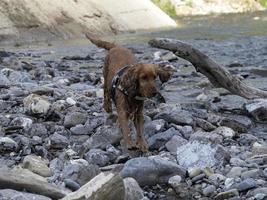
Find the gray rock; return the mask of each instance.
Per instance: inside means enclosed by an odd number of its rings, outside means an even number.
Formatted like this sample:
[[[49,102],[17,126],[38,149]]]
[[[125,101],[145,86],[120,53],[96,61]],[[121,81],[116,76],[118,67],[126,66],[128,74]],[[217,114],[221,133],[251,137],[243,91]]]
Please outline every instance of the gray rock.
[[[25,192],[20,192],[15,190],[9,189],[3,189],[1,190],[0,191],[0,199],[5,200],[52,200],[51,198],[43,196],[37,194],[33,194]]]
[[[203,119],[198,118],[194,121],[196,121],[197,126],[201,127],[203,130],[208,131],[212,131],[217,128],[216,127],[216,126],[213,125],[209,122]]]
[[[25,117],[18,117],[14,118],[10,123],[10,126],[17,126],[24,127],[22,128],[26,130],[30,128],[31,128],[32,124],[33,124],[33,120],[29,118]]]
[[[127,200],[142,200],[140,199],[144,198],[143,190],[140,187],[136,180],[130,177],[123,179],[124,186],[125,190],[125,195],[124,199]]]
[[[230,199],[230,198],[239,196],[239,193],[237,189],[231,189],[233,190],[224,191],[226,192],[221,192],[217,195],[215,196],[214,200],[221,200]]]
[[[155,116],[154,119],[162,119],[169,123],[173,123],[179,125],[192,125],[193,123],[193,119],[191,113],[187,111],[183,110],[179,108],[173,108],[171,109],[166,109],[164,112],[164,110]]]
[[[67,129],[68,128],[75,126],[79,124],[84,124],[86,122],[87,118],[87,114],[79,112],[69,112],[65,117],[64,121],[64,125]]]
[[[267,177],[267,169],[266,167],[263,171],[263,175],[264,175],[266,179]]]
[[[243,167],[247,165],[247,163],[243,160],[239,159],[241,158],[234,157],[230,159],[230,164],[234,166],[238,166]]]
[[[236,135],[234,130],[228,127],[226,127],[222,126],[217,128],[212,132],[218,134],[224,137],[225,138],[232,138]]]
[[[213,132],[208,132],[198,131],[196,132],[191,135],[189,140],[192,141],[197,141],[207,143],[214,143],[218,144],[222,143],[223,139],[223,137],[222,136],[217,134]]]
[[[241,174],[241,177],[242,179],[253,178],[255,179],[261,176],[262,175],[262,171],[259,169],[251,169],[253,170],[245,171]]]
[[[230,116],[223,118],[221,122],[220,123],[221,126],[224,126],[229,127],[238,132],[243,133],[247,132],[252,126],[252,122],[248,117],[239,115],[234,115],[236,116]]]
[[[185,177],[186,173],[185,169],[184,169],[180,166],[172,162],[163,159],[158,156],[151,156],[149,157],[141,157],[132,159],[126,162],[121,172],[122,177],[131,177],[135,179],[141,186],[148,185],[155,185],[159,183],[167,183],[170,177],[175,176],[173,175],[178,175],[182,177],[182,179]]]
[[[12,71],[9,75],[8,77],[11,82],[15,83],[22,82],[22,83],[27,82],[34,82],[31,80],[31,76],[28,73],[19,71]]]
[[[147,139],[148,144],[149,148],[149,149],[153,150],[158,149],[163,146],[164,146],[166,142],[167,142],[175,135],[179,135],[180,132],[177,130],[173,128],[171,128],[166,131],[158,133],[154,135]]]
[[[257,184],[255,180],[251,178],[248,178],[239,183],[235,184],[234,184],[233,188],[234,188],[241,192],[257,187]]]
[[[34,94],[30,94],[30,95],[24,98],[23,101],[24,106],[27,112],[34,115],[38,114],[39,115],[45,115],[47,114],[49,110],[51,105],[44,97]]]
[[[52,185],[46,181],[46,179],[26,169],[15,168],[11,170],[9,169],[1,169],[0,167],[0,189],[5,189],[7,188],[19,190],[23,191],[27,190],[28,192],[43,195],[49,197],[53,199],[59,199],[64,197],[67,193],[67,192],[63,190],[58,188],[54,185]]]
[[[208,186],[205,188],[204,188],[202,192],[204,196],[209,196],[213,194],[216,190],[216,187],[214,185],[210,185]]]
[[[267,122],[267,100],[265,99],[259,99],[255,100],[248,102],[245,106],[246,111],[251,115],[259,122]]]
[[[259,193],[267,195],[267,187],[260,187],[258,188],[257,188],[252,191],[252,195],[256,196],[254,195],[259,194],[261,194]]]
[[[243,168],[241,167],[235,167],[231,168],[231,169],[227,174],[226,176],[229,178],[235,178],[240,177],[243,170]]]
[[[65,179],[64,182],[66,187],[72,190],[73,191],[75,191],[79,189],[80,187],[80,185],[76,182],[71,179]]]
[[[193,182],[191,183],[194,183],[201,180],[207,176],[203,173],[202,173],[198,175],[194,177],[193,177],[191,181]]]
[[[97,165],[101,167],[106,166],[109,162],[110,161],[109,157],[108,157],[106,152],[100,149],[93,149],[89,150],[85,155],[85,158],[88,162],[89,164],[93,164]]]
[[[8,78],[1,72],[0,73],[0,86],[6,86],[10,85],[10,82]]]
[[[181,176],[177,175],[170,177],[168,181],[168,183],[171,187],[175,188],[179,186],[180,185],[182,180]]]
[[[162,132],[164,130],[166,123],[164,120],[160,119],[158,120],[154,120],[147,123],[145,123],[144,128],[144,134],[146,138],[150,137],[156,133],[158,132]]]
[[[23,161],[23,168],[29,169],[31,171],[44,177],[48,177],[52,176],[52,171],[47,167],[48,161],[46,161],[37,156],[33,155],[29,155],[25,157]]]
[[[122,135],[119,130],[118,127],[114,126],[102,126],[98,128],[97,129],[96,133],[91,136],[83,145],[81,152],[81,153],[85,153],[87,150],[91,149],[95,149],[99,148],[105,150],[108,145],[113,144],[111,145],[118,144],[122,137]]]
[[[196,176],[200,175],[202,172],[203,171],[199,168],[194,168],[190,170],[189,171],[189,176],[190,178],[194,178]]]
[[[177,157],[178,163],[182,166],[187,169],[200,168],[202,169],[207,167],[211,167],[223,161],[226,155],[224,151],[221,151],[221,150],[220,146],[211,146],[211,144],[204,144],[197,141],[193,141],[186,144],[177,148]]]
[[[0,137],[0,152],[9,152],[16,151],[18,147],[18,144],[12,139],[8,137]]]
[[[124,184],[123,180],[118,174],[108,173],[101,173],[98,175],[86,184],[84,185],[78,190],[69,194],[61,200],[72,200],[85,199],[102,200],[106,199],[107,200],[124,200],[125,194]]]
[[[81,186],[85,184],[93,178],[100,173],[99,167],[96,165],[90,164],[85,160],[80,159],[78,160],[74,160],[70,161],[70,163],[65,166],[62,173],[65,180],[66,179],[70,179],[76,182]]]
[[[180,136],[178,135],[174,135],[165,145],[167,150],[173,154],[174,155],[178,154],[177,153],[177,148],[181,146],[186,144],[188,141]]]
[[[79,124],[75,126],[70,128],[71,133],[74,135],[84,135],[91,134],[85,125]]]
[[[50,147],[52,148],[57,149],[62,149],[66,148],[69,144],[69,143],[68,139],[64,136],[60,134],[56,133],[53,134],[49,137],[51,145],[50,143]]]
[[[240,134],[239,139],[238,137],[238,142],[243,145],[250,145],[255,142],[258,141],[258,138],[255,136],[251,134]]]
[[[43,124],[39,123],[34,123],[31,127],[29,131],[30,136],[38,136],[44,138],[46,138],[48,136],[48,132],[46,128]]]

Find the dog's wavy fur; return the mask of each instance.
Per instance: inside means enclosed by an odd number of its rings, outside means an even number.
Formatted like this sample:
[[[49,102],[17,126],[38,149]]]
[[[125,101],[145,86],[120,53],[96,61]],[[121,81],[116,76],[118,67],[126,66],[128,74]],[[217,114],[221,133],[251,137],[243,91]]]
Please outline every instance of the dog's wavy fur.
[[[157,74],[162,82],[166,82],[170,77],[170,72],[163,70],[159,66],[152,64],[145,64],[137,63],[137,60],[131,51],[118,45],[98,39],[86,33],[86,36],[91,42],[97,46],[108,50],[108,52],[105,59],[103,71],[104,81],[104,108],[107,113],[112,113],[112,109],[111,86],[113,77],[119,70],[127,65],[132,65],[125,71],[120,79],[120,83],[127,92],[128,96],[124,94],[120,91],[116,89],[115,98],[119,124],[121,129],[126,146],[129,149],[137,147],[145,153],[148,149],[148,145],[144,138],[143,133],[144,118],[143,115],[143,101],[134,99],[136,96],[149,97],[147,98],[154,96],[157,92],[155,81]],[[137,136],[136,143],[133,143],[130,133],[129,120],[133,120],[136,130]]]

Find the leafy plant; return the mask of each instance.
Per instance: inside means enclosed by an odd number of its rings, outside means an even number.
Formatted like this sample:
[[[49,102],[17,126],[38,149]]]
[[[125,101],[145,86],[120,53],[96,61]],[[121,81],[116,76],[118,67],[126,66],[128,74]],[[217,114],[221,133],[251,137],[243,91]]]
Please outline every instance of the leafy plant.
[[[261,5],[265,7],[267,7],[267,0],[258,0]]]
[[[175,8],[169,0],[165,1],[157,0],[153,0],[151,1],[167,14],[171,17],[173,18],[177,17]]]

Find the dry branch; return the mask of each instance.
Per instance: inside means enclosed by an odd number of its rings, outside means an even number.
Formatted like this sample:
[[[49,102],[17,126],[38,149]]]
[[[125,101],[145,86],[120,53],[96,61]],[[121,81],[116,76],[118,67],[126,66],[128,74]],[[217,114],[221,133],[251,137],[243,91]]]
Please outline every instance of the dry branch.
[[[182,58],[192,63],[196,70],[206,76],[212,84],[216,87],[222,87],[226,89],[232,93],[243,97],[247,99],[267,98],[267,92],[247,85],[240,80],[240,79],[233,75],[226,69],[215,62],[206,55],[200,51],[194,48],[190,45],[177,40],[171,39],[155,38],[157,39],[150,40],[149,43],[151,46],[167,50],[174,52],[177,56]]]

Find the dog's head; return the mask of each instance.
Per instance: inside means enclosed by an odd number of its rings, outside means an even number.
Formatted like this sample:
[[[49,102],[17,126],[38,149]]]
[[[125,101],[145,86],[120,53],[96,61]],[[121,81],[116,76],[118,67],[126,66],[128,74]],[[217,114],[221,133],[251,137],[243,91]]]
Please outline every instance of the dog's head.
[[[149,98],[155,96],[158,92],[156,86],[156,79],[158,75],[162,83],[168,81],[172,73],[168,70],[166,70],[158,65],[152,64],[137,64],[137,65],[130,67],[127,71],[127,72],[123,78],[123,85],[127,90],[130,96],[132,97],[136,96],[140,96]]]

